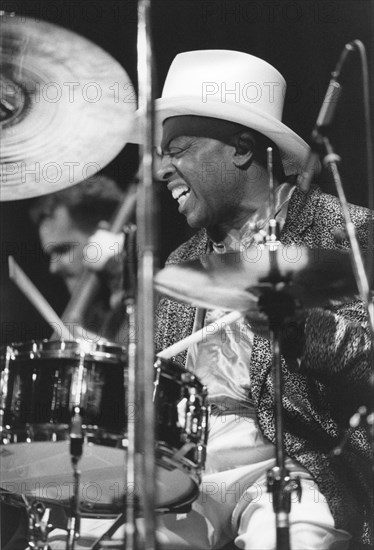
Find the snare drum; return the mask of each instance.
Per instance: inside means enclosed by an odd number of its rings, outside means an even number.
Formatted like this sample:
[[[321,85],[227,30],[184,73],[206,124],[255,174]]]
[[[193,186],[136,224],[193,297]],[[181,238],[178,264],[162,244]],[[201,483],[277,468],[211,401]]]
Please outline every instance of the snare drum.
[[[124,349],[114,345],[94,344],[76,341],[42,341],[15,345],[8,347],[1,357],[3,386],[4,416],[4,424],[10,443],[64,440],[68,438],[72,411],[75,404],[80,407],[83,419],[83,429],[87,438],[94,443],[104,443],[119,447],[124,436],[125,420],[125,395],[124,388],[126,383],[124,379],[126,355]]]
[[[80,495],[83,513],[114,514],[115,504],[123,494],[126,453],[126,413],[125,390],[127,382],[126,353],[120,346],[73,341],[40,341],[9,346],[1,352],[1,387],[0,406],[3,416],[2,445],[0,449],[1,487],[11,492],[68,504],[73,494],[73,477],[69,445],[70,425],[73,407],[79,405],[83,421],[82,428],[85,438],[82,458],[79,464],[82,473],[80,483]]]
[[[43,341],[9,346],[1,354],[1,384],[0,407],[3,418],[2,443],[0,450],[1,484],[9,492],[68,503],[73,494],[73,479],[69,446],[69,437],[72,408],[79,392],[85,439],[82,457],[79,464],[81,472],[80,490],[81,510],[83,516],[107,517],[115,515],[122,509],[125,490],[126,449],[127,445],[126,430],[127,421],[136,421],[126,403],[127,371],[125,349],[114,345],[97,344],[75,341]],[[204,464],[207,430],[206,391],[194,375],[174,363],[158,360],[155,365],[156,467],[156,506],[158,510],[178,510],[197,498],[200,481],[200,472]]]

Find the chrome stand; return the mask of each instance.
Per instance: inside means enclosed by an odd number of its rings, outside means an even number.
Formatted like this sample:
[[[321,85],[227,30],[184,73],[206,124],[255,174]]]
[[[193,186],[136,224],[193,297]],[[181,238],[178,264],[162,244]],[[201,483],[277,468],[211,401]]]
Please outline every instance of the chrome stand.
[[[276,517],[276,530],[277,550],[290,550],[289,531],[289,516],[291,505],[291,494],[295,491],[300,502],[301,496],[301,486],[299,478],[291,478],[285,464],[283,408],[282,404],[283,388],[283,381],[281,360],[280,337],[281,331],[285,318],[290,317],[294,314],[294,299],[282,289],[282,280],[276,266],[276,258],[277,250],[270,250],[271,265],[271,273],[267,281],[271,284],[271,288],[265,290],[259,300],[259,305],[263,312],[267,314],[269,321],[272,351],[272,368],[274,391],[275,427],[276,465],[267,473],[267,484],[268,492],[272,494],[273,506]]]
[[[269,250],[270,270],[269,275],[263,282],[268,283],[269,287],[264,289],[259,299],[259,306],[269,319],[270,338],[272,350],[272,371],[274,390],[276,464],[267,474],[267,491],[272,494],[273,506],[276,518],[276,532],[277,550],[290,550],[289,525],[289,516],[291,505],[291,493],[296,491],[299,502],[301,498],[301,484],[299,478],[291,478],[285,464],[283,405],[282,407],[283,385],[280,342],[281,329],[286,318],[294,316],[295,312],[295,303],[293,298],[285,291],[286,281],[282,280],[278,267],[277,254],[280,243],[279,238],[279,226],[275,218],[275,208],[276,204],[273,174],[273,162],[272,149],[270,146],[267,150],[267,167],[269,179],[269,194],[270,216],[267,235],[264,244]]]
[[[80,502],[79,498],[80,480],[81,473],[78,467],[79,461],[82,455],[83,447],[83,437],[81,411],[79,406],[75,406],[71,424],[70,443],[70,450],[74,479],[74,487],[73,496],[71,501],[70,516],[68,521],[66,545],[66,550],[74,550],[76,540],[80,537]],[[84,357],[82,357],[80,367],[84,362]],[[80,391],[78,395],[82,395]],[[82,374],[82,381],[83,379],[83,372]]]
[[[144,516],[145,534],[139,540],[139,547],[148,550],[153,550],[156,544],[155,539],[155,477],[156,473],[155,460],[154,405],[152,400],[154,373],[154,293],[153,284],[155,268],[155,225],[155,197],[153,181],[153,145],[154,141],[152,72],[153,66],[150,25],[151,7],[151,0],[138,0],[138,39],[137,46],[138,58],[139,110],[143,115],[140,121],[140,133],[143,146],[140,154],[141,172],[136,215],[138,231],[138,272],[137,317],[138,331],[137,372],[139,404],[142,415],[137,423],[142,461],[141,474],[137,477],[140,487],[140,503]]]

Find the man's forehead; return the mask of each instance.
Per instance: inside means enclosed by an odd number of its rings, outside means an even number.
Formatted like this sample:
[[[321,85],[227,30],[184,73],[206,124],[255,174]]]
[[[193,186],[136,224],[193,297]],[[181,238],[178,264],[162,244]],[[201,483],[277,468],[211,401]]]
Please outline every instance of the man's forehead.
[[[166,150],[171,141],[178,137],[203,137],[217,140],[228,143],[232,136],[247,128],[239,124],[224,120],[210,117],[205,117],[190,115],[183,115],[168,118],[164,121],[161,145],[162,150]]]

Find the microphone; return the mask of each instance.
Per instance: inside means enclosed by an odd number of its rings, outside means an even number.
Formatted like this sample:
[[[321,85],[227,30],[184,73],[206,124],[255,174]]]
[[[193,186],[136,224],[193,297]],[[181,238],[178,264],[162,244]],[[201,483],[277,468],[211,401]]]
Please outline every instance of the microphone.
[[[344,66],[348,57],[356,48],[356,44],[355,41],[346,43],[334,70],[331,74],[331,78],[319,113],[311,136],[312,146],[303,170],[298,182],[301,190],[307,194],[314,176],[316,163],[319,157],[319,153],[321,142],[321,138],[328,127],[330,127],[334,118],[340,96],[342,92],[342,86],[339,80]]]
[[[331,73],[331,77],[326,94],[321,107],[312,135],[312,139],[322,130],[330,126],[333,120],[339,99],[342,91],[342,87],[339,81],[343,67],[350,53],[354,51],[356,47],[354,42],[351,42],[345,45],[334,71]]]

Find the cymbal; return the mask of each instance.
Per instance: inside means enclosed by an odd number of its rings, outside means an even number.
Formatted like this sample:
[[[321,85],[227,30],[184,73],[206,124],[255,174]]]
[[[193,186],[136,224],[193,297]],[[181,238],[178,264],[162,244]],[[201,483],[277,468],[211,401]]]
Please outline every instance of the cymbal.
[[[224,254],[208,254],[197,259],[179,264],[169,264],[155,276],[155,287],[159,292],[177,300],[196,306],[244,312],[255,320],[264,321],[266,316],[258,310],[258,298],[275,283],[277,289],[284,289],[297,300],[298,306],[308,308],[331,304],[335,301],[342,302],[352,299],[357,290],[348,251],[317,249],[313,249],[297,246],[285,246],[279,245],[276,255],[278,274],[272,278],[272,257],[268,246],[251,246],[240,252],[231,252]]]
[[[0,117],[2,136],[0,147],[1,161],[1,183],[0,200],[5,201],[30,198],[61,190],[81,181],[99,171],[118,154],[127,142],[132,130],[136,101],[133,87],[125,70],[114,58],[92,42],[66,29],[47,22],[5,13],[1,15],[0,64],[1,76]]]

